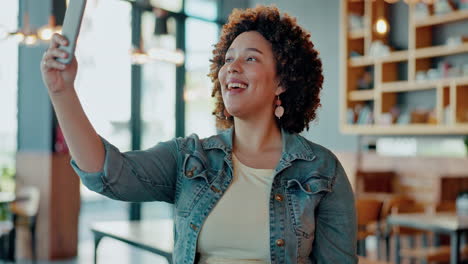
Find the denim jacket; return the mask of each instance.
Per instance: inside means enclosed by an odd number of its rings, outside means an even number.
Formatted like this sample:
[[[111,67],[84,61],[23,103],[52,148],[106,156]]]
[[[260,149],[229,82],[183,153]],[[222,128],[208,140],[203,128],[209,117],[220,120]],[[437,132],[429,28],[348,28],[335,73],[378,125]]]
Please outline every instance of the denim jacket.
[[[106,152],[104,168],[101,172],[89,173],[80,170],[72,159],[71,164],[84,183],[89,189],[114,199],[137,202],[148,201],[163,201],[174,204],[174,246],[173,259],[175,264],[188,264],[197,263],[197,242],[199,233],[205,220],[231,183],[233,170],[232,157],[232,129],[228,129],[219,134],[205,139],[200,139],[195,135],[159,143],[155,147],[142,151],[122,152],[102,138]],[[345,172],[338,160],[329,150],[311,142],[297,134],[290,134],[282,130],[283,149],[281,158],[276,168],[271,190],[269,206],[270,246],[270,259],[272,264],[291,263],[316,263],[339,264],[357,263],[356,251],[356,217],[353,193]]]

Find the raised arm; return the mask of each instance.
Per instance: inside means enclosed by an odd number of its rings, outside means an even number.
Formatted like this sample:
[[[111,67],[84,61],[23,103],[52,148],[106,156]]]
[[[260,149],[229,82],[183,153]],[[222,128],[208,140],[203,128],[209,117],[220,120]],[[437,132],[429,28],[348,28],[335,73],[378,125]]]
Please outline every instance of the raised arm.
[[[44,83],[47,88],[50,97],[63,133],[71,154],[73,158],[81,169],[87,172],[97,172],[102,170],[104,164],[105,152],[103,145],[100,138],[89,121],[81,105],[74,88],[74,83],[76,76],[78,65],[75,57],[70,64],[66,65],[54,60],[58,57],[65,58],[69,54],[57,48],[60,45],[68,45],[67,40],[62,36],[55,33],[51,40],[49,48],[45,53],[41,62],[41,70]]]
[[[173,203],[174,199],[178,158],[178,149],[177,140],[161,143],[150,149],[143,151],[135,151],[122,153],[115,147],[98,135],[85,114],[74,88],[74,84],[78,66],[75,57],[69,65],[60,64],[55,58],[69,56],[57,47],[60,45],[66,45],[66,38],[56,33],[52,39],[50,45],[41,62],[41,69],[43,80],[47,88],[60,125],[72,157],[72,165],[86,186],[90,189],[114,199],[129,201],[164,201]]]

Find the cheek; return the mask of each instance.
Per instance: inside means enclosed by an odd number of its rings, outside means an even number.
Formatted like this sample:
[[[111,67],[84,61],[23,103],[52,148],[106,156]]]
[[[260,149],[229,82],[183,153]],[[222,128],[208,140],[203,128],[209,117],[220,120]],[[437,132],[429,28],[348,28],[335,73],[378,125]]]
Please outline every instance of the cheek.
[[[225,79],[226,72],[225,70],[225,66],[222,66],[219,71],[218,74],[218,79],[221,84],[222,87],[224,87]]]

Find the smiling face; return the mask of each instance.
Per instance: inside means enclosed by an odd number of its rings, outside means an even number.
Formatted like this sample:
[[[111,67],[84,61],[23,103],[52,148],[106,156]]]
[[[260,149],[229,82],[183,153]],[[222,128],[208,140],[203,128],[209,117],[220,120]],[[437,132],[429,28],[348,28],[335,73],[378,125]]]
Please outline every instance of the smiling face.
[[[244,118],[248,118],[253,115],[265,114],[273,116],[273,107],[276,95],[282,92],[282,88],[278,86],[279,81],[276,75],[276,63],[273,54],[271,43],[266,40],[261,34],[255,31],[249,31],[241,34],[235,38],[228,50],[225,57],[225,63],[221,68],[219,72],[219,79],[221,86],[223,101],[228,112],[235,117]]]

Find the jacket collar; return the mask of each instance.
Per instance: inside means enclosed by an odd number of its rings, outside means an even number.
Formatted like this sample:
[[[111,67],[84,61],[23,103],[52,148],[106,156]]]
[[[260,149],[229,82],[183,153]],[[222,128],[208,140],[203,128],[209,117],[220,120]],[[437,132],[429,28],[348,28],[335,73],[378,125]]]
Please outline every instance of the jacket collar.
[[[289,163],[297,159],[311,161],[315,158],[315,154],[310,146],[303,137],[298,134],[294,133],[293,134],[286,132],[282,127],[281,131],[282,137],[282,143],[283,147],[281,159],[287,163]],[[203,149],[212,149],[214,148],[223,150],[230,159],[233,144],[232,143],[233,128],[232,127],[220,132],[219,134],[203,140]]]

